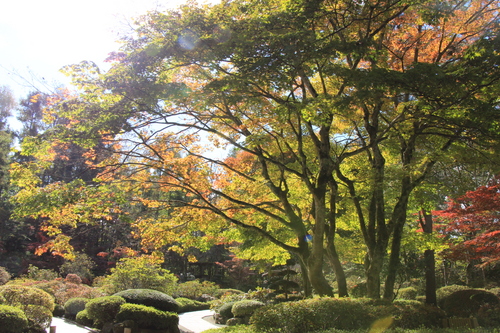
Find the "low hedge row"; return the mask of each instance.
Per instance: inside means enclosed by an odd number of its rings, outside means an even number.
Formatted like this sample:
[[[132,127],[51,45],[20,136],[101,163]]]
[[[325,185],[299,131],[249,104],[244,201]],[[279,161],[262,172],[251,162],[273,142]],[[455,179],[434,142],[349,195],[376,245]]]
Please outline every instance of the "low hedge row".
[[[179,312],[179,304],[170,296],[162,292],[156,290],[148,289],[128,289],[114,294],[114,296],[119,296],[125,299],[126,302],[129,303],[150,306],[162,311],[173,312]]]
[[[210,308],[210,304],[205,302],[198,301],[187,298],[181,297],[174,299],[178,303],[179,307],[178,313],[181,313],[193,311],[205,310]]]
[[[443,311],[435,307],[427,306],[417,301],[396,301],[392,303],[379,300],[357,299],[315,298],[295,302],[283,303],[267,306],[257,309],[250,319],[250,323],[254,325],[257,331],[272,333],[276,332],[301,333],[330,329],[348,330],[369,329],[373,323],[377,321],[383,325],[408,329],[423,327],[438,327],[445,316]]]

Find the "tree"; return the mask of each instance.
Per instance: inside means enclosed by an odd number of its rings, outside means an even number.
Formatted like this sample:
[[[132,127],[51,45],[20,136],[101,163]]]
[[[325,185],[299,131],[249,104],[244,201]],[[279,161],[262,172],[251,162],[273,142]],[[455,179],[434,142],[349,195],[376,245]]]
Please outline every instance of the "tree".
[[[449,250],[445,252],[447,258],[454,260],[462,260],[466,262],[479,261],[482,267],[497,263],[500,259],[500,250],[497,245],[499,241],[500,230],[497,219],[500,206],[500,177],[496,176],[488,185],[480,187],[473,191],[469,191],[464,195],[455,199],[449,199],[447,209],[433,212],[441,221],[446,223],[444,227],[441,231],[451,243]]]
[[[137,194],[136,200],[147,208],[169,210],[160,220],[139,220],[135,223],[144,240],[152,245],[175,242],[192,247],[227,241],[221,231],[235,227],[248,230],[299,258],[306,286],[310,283],[319,295],[334,295],[322,272],[325,261],[335,269],[340,297],[347,295],[345,278],[335,242],[338,222],[342,219],[339,202],[351,200],[345,207],[354,212],[367,249],[366,264],[368,296],[380,297],[381,272],[389,247],[390,253],[385,298],[392,298],[408,204],[413,191],[425,182],[433,168],[453,145],[486,146],[498,132],[498,70],[497,1],[479,2],[390,1],[386,2],[275,1],[228,1],[211,7],[183,6],[177,11],[147,14],[139,21],[135,34],[126,40],[121,52],[111,53],[112,68],[105,74],[88,61],[67,68],[82,95],[60,103],[57,115],[72,121],[57,130],[57,136],[76,142],[99,140],[103,134],[116,141],[115,154],[101,164],[107,167],[100,178],[103,183],[119,183],[122,191]],[[140,192],[154,186],[166,193],[184,193],[181,197],[162,196],[160,200],[141,199]],[[209,151],[211,147],[233,148],[234,156],[219,157]]]

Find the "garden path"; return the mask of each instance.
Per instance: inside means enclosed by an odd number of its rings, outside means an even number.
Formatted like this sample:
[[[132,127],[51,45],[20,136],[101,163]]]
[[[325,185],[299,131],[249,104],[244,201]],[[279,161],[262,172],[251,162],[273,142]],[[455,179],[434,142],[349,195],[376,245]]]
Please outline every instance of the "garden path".
[[[56,329],[55,333],[82,333],[97,332],[95,331],[76,324],[75,323],[70,321],[66,321],[65,319],[56,317],[53,317],[51,325],[56,327]],[[50,328],[48,328],[47,331],[48,333],[50,332]]]
[[[218,325],[209,321],[213,316],[214,312],[211,310],[202,310],[200,311],[196,311],[179,314],[179,323],[180,329],[182,333],[200,333],[206,330],[214,328],[222,327],[222,325]]]

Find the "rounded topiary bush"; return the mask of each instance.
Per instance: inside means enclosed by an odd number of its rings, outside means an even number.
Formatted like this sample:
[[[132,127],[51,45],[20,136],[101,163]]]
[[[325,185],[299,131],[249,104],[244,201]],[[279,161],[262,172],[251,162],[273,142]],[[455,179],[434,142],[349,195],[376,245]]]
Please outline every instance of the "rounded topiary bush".
[[[94,321],[89,315],[87,311],[88,310],[82,310],[76,314],[75,321],[79,324],[85,326],[92,327],[94,323]]]
[[[205,302],[202,302],[194,300],[187,298],[179,297],[181,298],[176,298],[175,301],[179,304],[179,308],[178,313],[181,313],[193,311],[205,310],[210,308],[210,304]]]
[[[74,319],[75,317],[79,312],[84,310],[85,308],[86,303],[90,301],[88,298],[84,298],[78,297],[76,298],[72,298],[65,302],[64,307],[64,316],[71,319]]]
[[[406,287],[408,288],[403,288],[399,289],[397,296],[398,299],[411,300],[416,300],[418,293],[417,289],[413,287]]]
[[[255,325],[257,331],[272,332],[303,333],[332,328],[347,330],[367,329],[375,318],[371,315],[369,306],[361,302],[350,299],[320,298],[315,299],[308,299],[295,302],[281,303],[260,308],[255,311],[250,320],[251,324]]]
[[[9,281],[11,277],[9,273],[6,268],[0,266],[0,285],[3,285]]]
[[[415,300],[395,300],[392,305],[388,305],[389,311],[394,319],[394,326],[406,329],[417,329],[421,327],[425,327],[430,328],[442,326],[442,321],[445,317],[445,312],[438,307],[425,304]]]
[[[114,296],[118,296],[123,297],[126,301],[128,303],[150,306],[162,311],[177,312],[179,311],[179,304],[170,296],[162,292],[156,290],[148,289],[128,289],[114,294]]]
[[[259,308],[263,307],[265,304],[261,302],[253,300],[242,300],[237,302],[233,305],[231,310],[235,318],[236,317],[243,317],[250,316]]]
[[[447,297],[457,291],[462,290],[466,290],[470,289],[469,287],[461,285],[448,285],[450,286],[445,286],[437,289],[436,291],[436,295],[437,301],[438,306],[442,308],[445,300]]]
[[[236,301],[231,301],[223,304],[217,309],[216,308],[216,312],[219,316],[219,320],[217,320],[221,323],[224,323],[229,319],[233,318],[234,316],[232,312],[232,308]]]
[[[460,290],[453,293],[445,299],[442,307],[448,316],[464,317],[475,316],[481,307],[486,304],[492,305],[496,305],[500,303],[499,298],[495,294],[479,289],[469,289],[465,290]]]
[[[228,289],[219,289],[214,293],[214,297],[219,298],[229,295],[239,295],[244,293],[243,291],[235,289],[230,289],[230,288]]]
[[[25,333],[28,329],[28,320],[26,316],[23,311],[16,307],[7,305],[0,305],[0,325],[2,332],[7,333]]]
[[[162,311],[153,307],[137,304],[132,304],[128,303],[122,305],[115,319],[119,322],[130,320],[134,322],[136,326],[140,328],[162,330],[173,328],[178,326],[179,320],[178,315],[173,312]]]
[[[122,305],[126,303],[125,299],[121,297],[117,296],[103,296],[91,300],[86,304],[85,309],[92,320],[101,324],[108,322],[113,322]]]
[[[31,332],[45,332],[47,328],[49,328],[50,324],[52,320],[52,312],[44,306],[36,305],[28,305],[24,308],[24,312],[28,320],[28,327]]]
[[[46,308],[52,313],[55,307],[54,298],[48,293],[40,289],[32,287],[17,285],[5,285],[0,287],[0,294],[5,298],[7,306],[8,305],[18,306],[22,308],[28,305],[37,305],[42,306]]]

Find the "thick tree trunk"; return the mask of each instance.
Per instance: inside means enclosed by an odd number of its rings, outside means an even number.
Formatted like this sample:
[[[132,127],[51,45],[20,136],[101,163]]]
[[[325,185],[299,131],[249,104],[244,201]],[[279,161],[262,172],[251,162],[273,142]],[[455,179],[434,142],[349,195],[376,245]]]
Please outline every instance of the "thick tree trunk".
[[[312,295],[312,290],[311,283],[309,279],[309,275],[308,270],[304,261],[301,257],[302,256],[297,256],[299,259],[299,264],[301,268],[301,272],[303,287],[305,297],[311,297]]]
[[[330,286],[325,277],[323,271],[323,255],[315,256],[317,255],[311,255],[308,259],[307,264],[308,262],[308,267],[309,279],[313,288],[318,295],[323,296],[328,296],[332,297],[334,296],[332,287]]]
[[[366,278],[367,298],[378,299],[380,298],[381,290],[380,286],[381,282],[380,276],[382,269],[383,265],[384,253],[379,250],[374,251],[367,261],[366,270]]]
[[[426,304],[429,304],[437,306],[436,283],[435,267],[435,263],[434,250],[426,250],[424,253],[425,270],[426,284]]]

